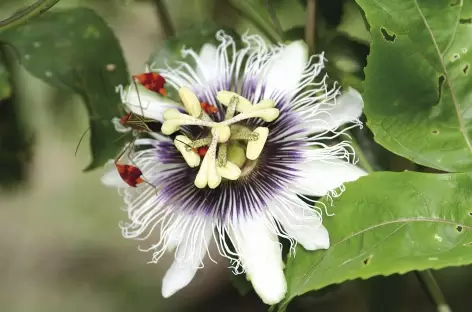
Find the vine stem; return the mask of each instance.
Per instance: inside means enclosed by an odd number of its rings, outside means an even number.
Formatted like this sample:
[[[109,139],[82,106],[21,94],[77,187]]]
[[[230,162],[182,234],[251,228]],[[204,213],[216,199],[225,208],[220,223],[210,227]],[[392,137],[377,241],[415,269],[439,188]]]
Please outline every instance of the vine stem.
[[[169,11],[165,2],[166,1],[160,0],[155,0],[156,11],[158,18],[160,24],[165,36],[166,36],[167,40],[175,35],[175,30],[170,17]]]
[[[429,297],[432,303],[435,305],[438,312],[452,312],[452,311],[446,300],[444,295],[431,270],[427,270],[425,271],[417,271],[415,272],[422,285]]]
[[[245,1],[239,0],[229,0],[229,4],[236,10],[253,23],[272,43],[277,44],[281,42],[282,38],[280,34],[275,30],[273,26],[262,17],[250,4]]]
[[[26,8],[20,10],[15,13],[10,17],[4,20],[0,21],[0,31],[4,31],[11,28],[15,27],[23,23],[27,22],[34,17],[42,14],[58,3],[61,0],[38,0],[38,1]]]
[[[315,49],[316,24],[316,0],[307,0],[307,7],[306,9],[307,13],[307,17],[305,29],[305,40],[307,44],[310,54],[314,54],[316,50]]]

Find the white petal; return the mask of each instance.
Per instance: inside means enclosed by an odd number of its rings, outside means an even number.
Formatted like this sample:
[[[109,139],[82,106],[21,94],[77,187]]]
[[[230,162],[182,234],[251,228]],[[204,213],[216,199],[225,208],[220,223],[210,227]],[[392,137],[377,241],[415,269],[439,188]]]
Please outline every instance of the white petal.
[[[209,243],[213,235],[213,227],[211,222],[204,223],[197,231],[194,226],[191,230],[186,232],[177,248],[175,255],[175,259],[171,266],[166,273],[163,279],[162,290],[162,295],[164,298],[168,298],[189,284],[195,275],[197,271],[202,265],[202,261],[207,252]]]
[[[279,201],[273,201],[275,202],[268,207],[273,216],[280,222],[287,234],[301,244],[306,250],[328,249],[330,244],[328,232],[325,227],[321,224],[322,220],[321,216],[319,212],[310,207],[296,196],[290,196],[289,200]]]
[[[164,111],[170,108],[180,108],[182,107],[175,102],[162,96],[157,93],[147,89],[140,85],[136,84],[131,84],[123,93],[122,100],[129,110],[138,115],[163,122],[163,115]]]
[[[103,184],[109,187],[123,188],[127,188],[130,187],[121,177],[118,172],[116,168],[111,168],[102,176],[101,180]]]
[[[267,72],[264,74],[265,78],[265,92],[262,99],[271,99],[275,93],[279,94],[293,96],[293,92],[297,89],[301,78],[305,68],[308,57],[307,47],[303,41],[295,41],[286,46],[280,53],[276,54],[272,60],[268,64]]]
[[[307,127],[311,133],[322,132],[328,130],[336,129],[343,124],[354,121],[361,116],[364,103],[362,97],[358,91],[350,87],[349,87],[348,91],[337,98],[336,105],[331,107],[327,105],[320,105],[318,109],[324,111],[317,116],[317,122],[315,123],[311,122]]]
[[[265,304],[275,304],[283,299],[287,290],[287,286],[283,272],[283,264],[281,256],[281,247],[275,234],[267,225],[269,222],[266,216],[250,216],[246,220],[242,220],[237,224],[233,225],[232,241],[240,257],[242,263],[247,273],[256,292]]]
[[[302,194],[316,196],[324,196],[330,191],[335,189],[347,182],[357,180],[358,178],[367,174],[364,170],[350,163],[336,159],[329,160],[313,160],[303,163],[298,166],[301,171],[301,176],[293,185],[295,191]]]
[[[218,72],[218,68],[217,49],[214,45],[210,44],[204,44],[200,50],[199,59],[199,63],[197,67],[197,76],[204,78],[207,82],[211,82],[217,79]]]

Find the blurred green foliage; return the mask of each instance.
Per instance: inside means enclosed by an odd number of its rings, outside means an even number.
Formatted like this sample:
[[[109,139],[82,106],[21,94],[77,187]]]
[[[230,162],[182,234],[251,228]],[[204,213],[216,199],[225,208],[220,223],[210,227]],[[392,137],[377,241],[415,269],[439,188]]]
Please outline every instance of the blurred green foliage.
[[[116,223],[127,216],[118,212],[120,201],[100,185],[101,166],[116,154],[122,145],[109,120],[120,115],[120,98],[115,92],[115,86],[129,82],[131,72],[143,69],[145,61],[161,66],[179,59],[182,46],[197,50],[206,42],[214,42],[214,32],[222,28],[235,37],[247,31],[262,34],[268,42],[314,39],[316,52],[324,52],[328,60],[326,72],[344,87],[366,88],[366,104],[370,126],[376,119],[374,112],[388,113],[388,118],[399,118],[403,110],[397,108],[396,95],[412,95],[402,103],[402,108],[416,109],[417,100],[438,94],[400,88],[394,72],[405,76],[404,81],[418,73],[416,63],[404,66],[415,49],[410,45],[408,55],[403,55],[404,47],[385,42],[379,30],[370,35],[368,22],[375,29],[386,27],[387,34],[398,36],[411,25],[400,25],[381,14],[377,1],[358,0],[367,16],[354,0],[316,0],[316,27],[313,38],[306,38],[307,0],[170,0],[161,2],[168,10],[175,36],[167,37],[160,19],[158,0],[63,0],[53,9],[21,26],[0,34],[0,39],[9,44],[0,47],[0,185],[7,190],[21,182],[29,181],[30,189],[23,189],[15,195],[2,193],[0,215],[0,272],[4,278],[0,286],[0,306],[8,311],[182,311],[264,311],[268,308],[261,304],[244,276],[229,277],[224,259],[217,268],[210,264],[189,287],[171,299],[163,300],[160,295],[160,280],[168,262],[146,266],[147,255],[136,253],[134,243],[122,240]],[[385,267],[366,273],[358,268],[346,272],[330,267],[347,257],[355,257],[360,238],[350,252],[325,262],[326,273],[294,290],[293,286],[324,253],[308,253],[299,248],[297,259],[289,258],[287,273],[290,287],[288,311],[424,311],[435,310],[413,274],[351,281],[318,289],[333,282],[379,274],[393,273],[388,257],[384,257]],[[335,239],[340,239],[357,225],[372,222],[365,218],[365,208],[378,218],[376,225],[394,216],[448,214],[442,219],[459,223],[455,216],[469,209],[467,189],[472,183],[462,181],[458,187],[457,177],[465,174],[441,176],[398,173],[377,181],[382,174],[375,174],[354,184],[337,203],[340,211],[337,219],[330,219],[327,224]],[[352,133],[375,169],[395,171],[420,170],[419,166],[390,152],[386,148],[417,161],[416,156],[395,149],[392,144],[377,145],[369,128]],[[468,311],[472,276],[471,267],[445,269],[435,272],[454,311]],[[74,159],[73,151],[87,123],[91,126],[89,169],[98,169],[83,176],[80,171],[89,151],[84,148]],[[460,13],[461,27],[458,38],[450,44],[465,44],[472,10],[472,2],[466,2]],[[0,2],[1,17],[5,18],[31,2],[7,0]],[[443,201],[432,210],[418,202],[448,193],[449,202]],[[465,246],[445,264],[471,262]],[[438,169],[456,169],[456,160],[469,161],[468,153],[450,159],[448,166],[434,165]],[[413,246],[402,244],[387,245],[392,256],[402,250],[410,260],[407,250]],[[441,69],[425,78],[437,90],[437,74],[445,73]],[[423,258],[403,271],[429,267]],[[72,110],[76,94],[86,109],[78,112]],[[437,23],[446,30],[452,27],[436,12]],[[463,111],[467,111],[470,90],[464,90]],[[462,234],[445,227],[441,230],[463,237],[469,234],[464,227]],[[388,189],[392,185],[404,186],[406,180],[414,184],[411,188]],[[395,207],[376,213],[384,207],[385,196]],[[381,1],[401,8],[407,1]],[[77,140],[61,137],[67,131],[74,133]],[[376,241],[376,231],[361,238]],[[458,140],[456,128],[446,140]],[[382,59],[389,52],[396,61]],[[31,131],[39,140],[33,147]],[[423,24],[418,35],[427,35]],[[422,246],[429,246],[437,241],[425,241]],[[437,2],[430,9],[441,11]],[[421,119],[411,123],[415,126],[425,121]],[[388,192],[378,190],[383,183]],[[469,60],[469,54],[464,52],[463,60]],[[235,283],[243,297],[230,284]],[[27,72],[18,69],[18,61]],[[380,131],[372,127],[377,138]],[[404,200],[396,202],[399,193]],[[399,131],[406,125],[399,122]],[[386,103],[386,93],[392,101]],[[440,57],[433,52],[431,59]]]

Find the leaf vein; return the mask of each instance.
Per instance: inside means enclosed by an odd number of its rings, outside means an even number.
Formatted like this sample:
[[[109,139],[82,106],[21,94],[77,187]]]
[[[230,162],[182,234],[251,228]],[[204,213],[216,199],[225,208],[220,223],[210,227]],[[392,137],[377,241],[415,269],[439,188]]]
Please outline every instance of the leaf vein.
[[[451,95],[451,99],[454,105],[455,110],[458,118],[459,124],[460,129],[459,129],[463,136],[467,146],[472,155],[472,143],[466,131],[466,129],[460,110],[452,84],[450,80],[449,73],[446,68],[444,61],[443,55],[440,50],[438,44],[430,26],[419,5],[417,0],[414,0],[414,4],[431,38],[434,47],[438,55],[442,70],[445,77],[445,82]],[[460,0],[460,5],[463,6],[463,0]]]

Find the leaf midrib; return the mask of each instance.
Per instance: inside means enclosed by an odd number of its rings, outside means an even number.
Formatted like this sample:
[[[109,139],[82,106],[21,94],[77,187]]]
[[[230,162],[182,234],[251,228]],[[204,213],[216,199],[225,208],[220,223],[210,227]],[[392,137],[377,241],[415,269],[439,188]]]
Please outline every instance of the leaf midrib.
[[[306,271],[307,273],[305,274],[306,278],[301,278],[298,282],[297,286],[293,289],[299,289],[303,285],[304,285],[311,279],[317,268],[327,253],[331,251],[338,245],[354,237],[376,228],[388,225],[402,223],[404,225],[411,222],[425,222],[442,223],[452,225],[456,225],[462,226],[463,229],[472,231],[472,226],[467,225],[456,222],[449,220],[440,219],[424,218],[401,218],[399,219],[391,220],[387,221],[377,224],[369,226],[356,232],[351,234],[340,240],[334,244],[323,254],[321,259],[315,263]],[[290,296],[280,303],[279,311],[287,306],[290,301],[299,294],[295,291]]]
[[[458,119],[459,123],[459,129],[463,136],[469,150],[472,155],[472,144],[471,140],[468,136],[464,122],[460,113],[460,108],[456,98],[456,96],[452,86],[446,66],[444,62],[443,56],[439,48],[438,44],[432,31],[419,5],[417,0],[414,0],[415,6],[427,30],[430,35],[431,39],[437,53],[445,78],[445,83],[447,84]],[[462,9],[463,6],[463,0],[460,0],[460,5]]]

